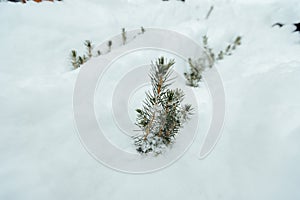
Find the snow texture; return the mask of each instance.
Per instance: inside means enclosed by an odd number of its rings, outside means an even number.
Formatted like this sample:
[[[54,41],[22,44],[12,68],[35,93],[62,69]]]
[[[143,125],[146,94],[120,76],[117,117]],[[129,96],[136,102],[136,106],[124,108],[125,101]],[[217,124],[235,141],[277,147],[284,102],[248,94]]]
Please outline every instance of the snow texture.
[[[107,1],[64,0],[63,2],[45,2],[38,4],[30,1],[26,4],[14,3],[0,3],[1,26],[0,31],[0,83],[1,87],[0,104],[0,199],[45,200],[64,199],[108,199],[112,200],[127,199],[178,199],[231,200],[300,199],[299,187],[300,183],[300,93],[300,34],[291,32],[295,29],[291,24],[300,21],[300,2],[296,0],[269,0],[265,1],[233,0],[188,0],[184,3],[180,1],[113,0]],[[233,54],[216,64],[223,79],[226,92],[227,114],[222,137],[213,152],[204,160],[198,160],[199,150],[204,138],[205,131],[209,125],[210,101],[204,86],[199,91],[202,106],[203,126],[195,142],[186,154],[177,162],[168,168],[152,174],[134,175],[116,172],[100,164],[87,153],[81,144],[74,127],[72,104],[73,87],[79,70],[72,71],[68,57],[71,50],[76,49],[83,53],[83,41],[89,39],[97,43],[105,42],[112,36],[121,32],[121,28],[135,29],[141,26],[165,28],[181,32],[200,43],[203,35],[208,34],[210,45],[217,51],[222,49],[238,35],[242,36],[242,44]],[[215,7],[208,20],[204,19],[212,3]],[[277,22],[289,24],[280,29],[271,25]]]

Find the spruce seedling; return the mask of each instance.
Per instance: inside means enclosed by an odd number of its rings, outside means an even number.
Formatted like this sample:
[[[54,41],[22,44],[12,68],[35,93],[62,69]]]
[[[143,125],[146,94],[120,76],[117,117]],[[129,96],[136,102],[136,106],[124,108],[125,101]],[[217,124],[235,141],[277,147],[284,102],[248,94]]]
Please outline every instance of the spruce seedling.
[[[200,82],[202,78],[202,74],[206,67],[205,68],[205,63],[203,59],[193,60],[190,58],[188,59],[189,67],[189,71],[184,73],[185,79],[186,77],[186,84],[189,85],[187,86],[198,87],[198,83]]]
[[[221,50],[218,55],[217,60],[222,60],[224,58],[224,54],[222,50]]]
[[[101,55],[101,51],[99,49],[97,52],[97,56],[100,56]]]
[[[86,40],[84,44],[86,46],[87,52],[88,57],[91,58],[92,56],[92,51],[94,47],[92,44],[93,43],[89,40]]]
[[[210,59],[200,58],[196,60],[188,59],[189,66],[189,70],[188,71],[184,73],[186,80],[187,85],[194,87],[197,87],[202,78],[202,73],[207,67],[211,68],[217,61],[224,59],[225,56],[230,56],[237,46],[241,45],[241,40],[242,38],[240,36],[236,37],[233,43],[228,45],[224,51],[222,50],[217,55],[213,52],[212,48],[209,47],[208,42],[208,38],[205,34],[202,38],[202,41],[203,47],[207,54],[209,55]]]
[[[151,64],[150,74],[149,75],[151,80],[152,90],[146,93],[146,98],[143,103],[143,107],[136,110],[137,114],[136,124],[143,133],[134,137],[134,143],[138,152],[142,154],[146,154],[151,152],[155,154],[155,155],[163,153],[168,146],[174,143],[180,129],[187,120],[189,120],[192,113],[192,106],[188,104],[184,105],[181,103],[184,99],[184,92],[180,89],[168,89],[171,84],[170,79],[172,72],[171,71],[171,67],[175,64],[174,60],[168,60],[161,56],[156,62]]]
[[[112,45],[112,41],[110,39],[107,44],[108,46],[108,52],[112,51],[111,50]]]
[[[214,8],[214,6],[211,6],[205,18],[207,20],[211,14]]]
[[[125,45],[127,38],[126,32],[124,27],[123,29],[122,27],[122,41],[123,45]]]
[[[208,38],[205,34],[202,38],[203,47],[204,49],[209,55],[212,60],[209,67],[212,67],[214,62],[215,62],[215,55],[211,48],[209,48],[208,43]]]
[[[78,58],[78,62],[80,65],[84,64],[84,60],[80,55]]]
[[[87,62],[89,58],[87,57],[85,56],[87,55],[83,55],[83,63]]]
[[[74,69],[76,69],[80,66],[77,60],[77,54],[76,50],[72,50],[70,55],[71,61],[71,63]]]
[[[241,36],[237,36],[233,43],[228,45],[224,51],[222,50],[216,55],[218,55],[215,59],[215,53],[213,52],[211,48],[209,48],[208,41],[208,37],[205,35],[204,35],[202,40],[203,46],[206,51],[210,56],[212,58],[213,64],[212,63],[211,68],[215,62],[216,61],[224,59],[224,56],[228,56],[232,55],[232,53],[237,47],[237,46],[241,45]]]

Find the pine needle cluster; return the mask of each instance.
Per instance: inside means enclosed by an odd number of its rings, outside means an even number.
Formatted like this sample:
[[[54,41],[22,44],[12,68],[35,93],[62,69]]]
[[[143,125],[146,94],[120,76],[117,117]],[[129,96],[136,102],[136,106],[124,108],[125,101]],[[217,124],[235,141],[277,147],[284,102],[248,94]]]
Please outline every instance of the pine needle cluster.
[[[190,117],[192,113],[192,108],[190,104],[182,105],[182,101],[184,100],[184,92],[180,89],[168,89],[172,83],[170,77],[171,75],[171,67],[175,64],[174,60],[168,60],[161,56],[156,62],[151,64],[150,74],[149,75],[151,80],[152,90],[146,93],[146,98],[143,103],[143,107],[136,110],[137,114],[136,124],[141,130],[143,134],[134,137],[134,143],[138,152],[142,154],[146,154],[151,152],[155,154],[160,154],[170,145],[174,143],[180,129],[183,125]]]

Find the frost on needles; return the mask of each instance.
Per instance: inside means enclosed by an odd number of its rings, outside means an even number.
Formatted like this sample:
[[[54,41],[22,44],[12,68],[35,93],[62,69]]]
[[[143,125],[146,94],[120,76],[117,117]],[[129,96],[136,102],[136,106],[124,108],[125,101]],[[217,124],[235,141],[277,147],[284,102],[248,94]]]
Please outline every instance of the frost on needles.
[[[170,79],[171,73],[171,67],[175,64],[174,60],[168,60],[161,56],[155,63],[152,62],[149,75],[151,80],[152,90],[146,93],[146,98],[143,102],[142,108],[136,110],[137,114],[136,125],[141,129],[142,133],[134,137],[134,143],[138,152],[142,154],[154,153],[155,155],[160,154],[169,146],[174,143],[180,129],[183,125],[190,117],[192,114],[192,108],[190,104],[182,105],[182,101],[184,100],[184,92],[180,89],[168,89],[171,84]]]

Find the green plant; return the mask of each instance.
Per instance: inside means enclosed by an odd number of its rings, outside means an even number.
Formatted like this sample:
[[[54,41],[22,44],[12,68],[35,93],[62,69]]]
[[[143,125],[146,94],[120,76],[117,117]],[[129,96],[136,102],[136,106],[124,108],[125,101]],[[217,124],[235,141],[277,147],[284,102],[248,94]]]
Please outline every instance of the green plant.
[[[126,28],[122,28],[122,42],[124,46],[125,44],[127,39],[127,35],[125,29]]]
[[[108,46],[108,52],[112,51],[111,50],[112,45],[112,41],[110,39],[107,44]]]
[[[203,71],[207,68],[211,68],[218,61],[224,59],[225,56],[229,56],[233,54],[232,53],[237,47],[237,46],[241,45],[241,40],[242,38],[240,36],[236,37],[233,43],[228,45],[225,50],[221,50],[217,55],[216,57],[216,54],[208,44],[208,38],[205,34],[202,38],[202,42],[204,50],[205,50],[209,57],[210,58],[206,59],[203,57],[193,60],[190,57],[188,60],[189,67],[188,71],[185,72],[184,75],[185,76],[187,85],[194,87],[198,87],[199,83],[202,79],[202,75]]]
[[[86,40],[84,43],[85,46],[87,50],[87,55],[90,59],[93,55],[92,54],[92,51],[94,47],[95,46],[91,44],[93,43],[89,40]]]
[[[185,72],[184,75],[186,79],[186,84],[193,87],[198,87],[198,83],[200,82],[202,78],[202,74],[206,67],[206,63],[205,60],[200,58],[196,60],[192,60],[190,57],[188,60],[189,65],[189,69],[188,72]]]
[[[72,50],[71,53],[71,63],[74,68],[75,69],[79,68],[79,67],[90,59],[93,55],[92,53],[94,46],[90,40],[86,40],[84,43],[85,48],[86,46],[87,52],[87,57],[84,53],[82,56],[77,56],[77,54],[76,50]],[[101,53],[98,49],[97,54],[98,56],[102,54]]]
[[[103,54],[101,53],[104,53],[99,50],[97,50],[95,55],[93,55],[93,52],[94,46],[90,40],[85,40],[84,45],[86,49],[86,56],[84,53],[82,56],[78,56],[76,51],[74,50],[71,51],[71,56],[70,54],[71,59],[71,63],[74,69],[76,69],[86,62],[91,58],[94,56],[99,56]],[[127,34],[125,28],[122,28],[122,44],[125,45],[127,41]],[[111,51],[112,47],[112,41],[110,40],[107,42],[108,50],[106,53],[108,53]],[[144,33],[145,31],[145,30],[142,26],[141,29],[141,33],[139,33],[132,38],[136,38],[136,36]]]
[[[216,55],[213,51],[212,48],[209,47],[208,42],[208,38],[205,34],[202,39],[203,47],[207,53],[208,53],[212,60],[212,63],[210,67],[212,67],[216,61],[224,59],[225,56],[228,56],[232,55],[233,51],[237,48],[237,46],[241,45],[241,41],[242,37],[241,36],[237,36],[234,41],[233,43],[228,45],[225,50],[221,50],[217,55],[217,58],[215,55]]]
[[[211,14],[214,8],[214,6],[212,5],[209,10],[205,18],[207,20]]]
[[[72,65],[74,69],[76,69],[81,65],[78,63],[78,59],[76,50],[72,50],[70,54],[71,62]]]
[[[156,62],[151,64],[150,74],[149,75],[151,80],[152,90],[146,93],[146,98],[143,103],[144,104],[142,108],[136,110],[137,114],[136,125],[142,130],[142,134],[134,137],[134,143],[138,152],[142,154],[146,154],[152,152],[155,154],[159,154],[163,152],[165,148],[174,143],[177,135],[180,129],[183,125],[190,117],[192,113],[192,108],[190,104],[182,105],[182,102],[184,98],[184,92],[180,89],[169,89],[171,72],[171,67],[175,64],[174,60],[167,61],[164,57],[160,57]]]
[[[101,51],[99,49],[97,52],[97,56],[100,56],[101,55]]]

